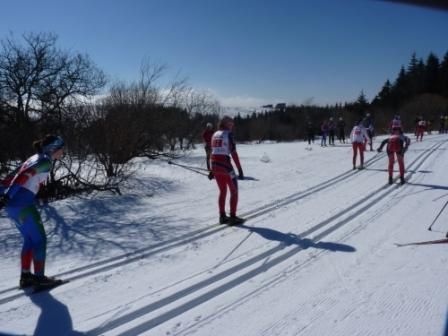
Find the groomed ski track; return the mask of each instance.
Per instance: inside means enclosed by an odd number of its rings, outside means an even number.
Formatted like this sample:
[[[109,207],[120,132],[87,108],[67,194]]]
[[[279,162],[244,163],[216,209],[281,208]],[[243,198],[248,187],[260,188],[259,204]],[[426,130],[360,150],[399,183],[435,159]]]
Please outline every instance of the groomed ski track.
[[[218,222],[196,231],[159,243],[128,253],[83,266],[63,273],[56,274],[55,277],[67,279],[71,281],[110,270],[151,256],[155,254],[164,252],[170,249],[184,245],[217,233],[227,228],[227,226],[219,225]],[[354,176],[359,170],[350,170],[346,172],[312,187],[266,204],[255,209],[242,213],[242,216],[248,220],[253,219],[277,210],[281,210],[282,207],[321,191],[323,191]],[[12,287],[0,291],[0,304],[10,301],[25,295],[22,293],[14,293],[19,289],[16,287]],[[365,166],[368,168],[380,159],[384,158],[385,154],[381,153],[366,162]],[[13,295],[9,295],[12,291]]]
[[[104,295],[110,295],[107,288],[95,288],[95,278],[102,277],[114,287],[125,279],[132,283],[132,272],[149,272],[152,263],[172,255],[177,262],[167,264],[167,272],[172,274],[173,281],[167,284],[157,279],[157,275],[148,274],[148,284],[131,284],[141,287],[141,297],[126,297],[126,289],[116,293],[116,307],[111,307],[110,311],[100,308],[101,313],[85,320],[83,329],[89,335],[115,335],[162,334],[164,324],[186,313],[189,323],[170,330],[170,336],[193,333],[264,291],[292,278],[333,251],[344,253],[354,252],[355,248],[345,243],[349,238],[365,229],[371,219],[391,209],[390,199],[401,197],[409,186],[387,185],[385,168],[387,159],[384,153],[379,153],[366,162],[366,169],[362,171],[348,171],[314,186],[240,213],[249,220],[244,226],[232,228],[212,224],[194,232],[129,253],[100,261],[57,275],[72,281],[54,292],[70,296],[76,291],[85,292],[84,287],[90,290],[104,291]],[[406,156],[407,175],[407,183],[418,182],[421,177],[418,172],[430,165],[446,143],[444,138],[435,136],[421,144],[413,144]],[[194,317],[194,309],[219,297],[240,286],[240,295],[224,300],[206,316]],[[0,304],[19,305],[27,298],[15,288],[0,290]],[[347,199],[343,197],[345,191],[360,183],[364,183],[366,192],[357,199]],[[306,213],[313,203],[324,203],[326,207],[325,217]],[[292,212],[297,214],[297,226],[285,228],[281,226],[283,216],[290,216]],[[198,248],[198,261],[181,259],[182,250]],[[234,250],[224,252],[215,246],[220,240],[235,240]],[[201,253],[215,253],[217,258],[213,263],[204,268],[207,262],[201,260]],[[314,218],[306,222],[300,222],[300,214],[307,214],[303,218]],[[264,279],[258,283],[255,278],[264,273]],[[249,243],[254,236],[261,238]],[[323,240],[331,237],[331,243]],[[92,304],[101,306],[101,301]],[[290,209],[283,215],[284,209]]]

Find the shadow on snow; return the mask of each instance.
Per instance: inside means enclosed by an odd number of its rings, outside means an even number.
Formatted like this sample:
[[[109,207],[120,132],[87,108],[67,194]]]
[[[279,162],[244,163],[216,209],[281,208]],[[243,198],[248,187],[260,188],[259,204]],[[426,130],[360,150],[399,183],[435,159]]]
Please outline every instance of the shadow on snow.
[[[319,242],[315,243],[310,239],[306,238],[302,239],[298,235],[291,233],[286,234],[279,231],[267,228],[255,227],[251,227],[243,225],[235,226],[235,227],[245,229],[251,232],[258,234],[264,238],[273,241],[277,241],[287,246],[294,245],[300,246],[303,249],[312,248],[323,249],[336,252],[354,252],[357,250],[353,247],[348,245],[338,243],[324,242]]]

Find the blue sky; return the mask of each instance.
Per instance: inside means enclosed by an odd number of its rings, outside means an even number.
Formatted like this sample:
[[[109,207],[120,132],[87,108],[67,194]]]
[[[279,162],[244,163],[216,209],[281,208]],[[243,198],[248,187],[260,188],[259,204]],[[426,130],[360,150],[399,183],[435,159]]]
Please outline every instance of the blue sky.
[[[12,34],[18,38],[25,32],[51,32],[57,34],[59,48],[85,53],[114,80],[137,80],[141,62],[148,58],[154,62],[169,65],[167,76],[175,77],[176,72],[188,77],[189,85],[202,90],[209,90],[225,105],[257,107],[262,104],[282,102],[299,104],[309,102],[323,105],[355,100],[362,89],[370,100],[378,93],[386,79],[394,80],[401,66],[407,65],[413,52],[425,59],[431,51],[441,59],[448,50],[448,11],[437,11],[432,9],[372,0],[129,0],[83,0],[71,1],[49,0],[0,1],[3,15],[0,21],[0,40]]]

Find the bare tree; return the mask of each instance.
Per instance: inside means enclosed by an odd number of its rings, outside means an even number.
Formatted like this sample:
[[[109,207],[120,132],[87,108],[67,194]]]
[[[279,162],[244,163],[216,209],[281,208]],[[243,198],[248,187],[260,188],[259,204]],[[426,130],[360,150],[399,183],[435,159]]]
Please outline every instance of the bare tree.
[[[190,122],[187,128],[181,129],[180,142],[186,139],[186,147],[188,148],[194,145],[194,141],[198,139],[204,126],[196,120],[195,116],[200,115],[212,115],[217,116],[221,111],[221,105],[209,92],[203,91],[197,91],[190,87],[184,93],[182,104],[188,115]],[[216,120],[216,117],[211,118]]]
[[[105,84],[105,75],[92,62],[86,55],[67,53],[56,48],[57,36],[53,34],[39,33],[23,35],[24,45],[10,38],[1,41],[0,62],[0,102],[14,112],[13,118],[15,122],[37,120],[55,115],[59,121],[64,107],[69,102],[83,97],[95,95]]]
[[[104,73],[96,67],[86,55],[74,54],[60,50],[56,46],[57,36],[50,33],[24,34],[22,43],[10,37],[0,41],[0,105],[5,112],[6,122],[13,126],[18,136],[14,141],[19,156],[23,157],[29,154],[29,144],[38,132],[62,132],[64,115],[74,103],[97,94],[106,82]]]

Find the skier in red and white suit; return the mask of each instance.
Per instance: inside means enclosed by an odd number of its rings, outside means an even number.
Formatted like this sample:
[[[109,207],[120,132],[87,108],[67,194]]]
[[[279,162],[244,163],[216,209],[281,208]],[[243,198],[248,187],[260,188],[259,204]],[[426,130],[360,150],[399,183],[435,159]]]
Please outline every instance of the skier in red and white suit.
[[[400,128],[393,128],[393,132],[391,136],[383,141],[377,151],[381,152],[383,147],[387,144],[388,166],[388,183],[391,184],[393,183],[393,169],[394,165],[395,157],[396,156],[398,162],[400,178],[400,183],[403,184],[405,183],[404,175],[405,171],[404,159],[404,155],[408,148],[410,144],[410,139],[404,135]]]
[[[212,172],[219,189],[219,195],[218,202],[220,215],[219,220],[220,224],[227,223],[231,225],[242,224],[245,220],[236,216],[238,200],[238,188],[237,177],[232,166],[231,159],[232,158],[237,168],[239,174],[238,179],[244,179],[243,171],[240,162],[232,132],[234,124],[233,119],[225,115],[218,124],[218,129],[213,135],[211,141],[212,152],[211,157],[211,162]],[[230,191],[230,217],[226,217],[225,206],[227,191],[227,187]]]
[[[365,145],[369,140],[366,130],[362,124],[362,121],[358,121],[358,122],[353,128],[350,135],[353,151],[352,164],[353,162],[353,169],[356,169],[357,154],[359,151],[360,160],[360,164],[359,168],[362,169],[364,168],[364,155]]]

